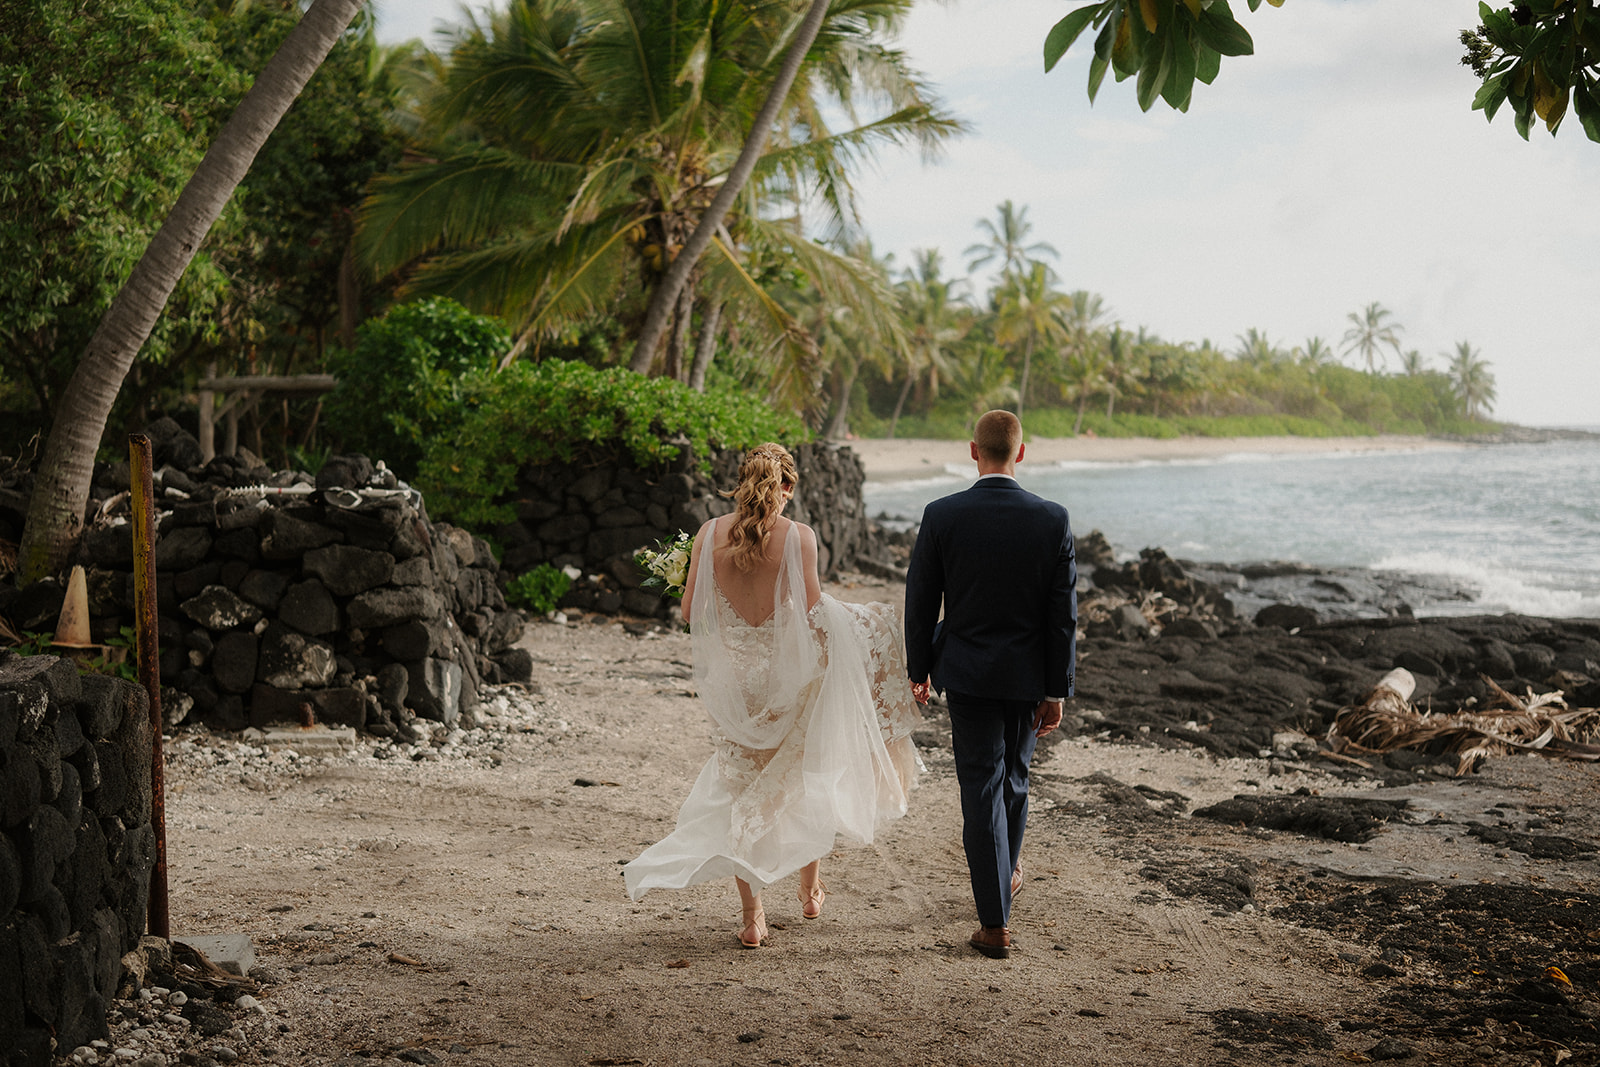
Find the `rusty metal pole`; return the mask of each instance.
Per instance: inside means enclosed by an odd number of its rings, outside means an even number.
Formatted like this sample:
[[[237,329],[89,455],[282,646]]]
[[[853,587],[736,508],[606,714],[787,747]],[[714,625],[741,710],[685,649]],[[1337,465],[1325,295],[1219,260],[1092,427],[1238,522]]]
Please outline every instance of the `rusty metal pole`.
[[[150,934],[166,939],[170,937],[164,790],[163,724],[160,688],[156,576],[154,560],[155,525],[154,521],[152,444],[145,434],[134,434],[129,437],[135,593],[135,618],[137,675],[149,698],[152,745],[152,826],[155,836],[155,863],[150,885],[147,923]]]

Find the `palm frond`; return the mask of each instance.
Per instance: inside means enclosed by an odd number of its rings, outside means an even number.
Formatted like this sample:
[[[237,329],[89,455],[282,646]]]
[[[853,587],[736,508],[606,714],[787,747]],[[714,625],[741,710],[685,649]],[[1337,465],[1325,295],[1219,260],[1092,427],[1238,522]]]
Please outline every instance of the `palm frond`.
[[[410,166],[373,180],[372,191],[359,212],[357,255],[374,273],[385,274],[426,253],[490,240],[512,228],[533,226],[559,209],[559,201],[540,190],[567,187],[580,177],[579,169],[569,164],[530,161],[499,149],[486,148],[449,159]]]
[[[1488,707],[1447,713],[1418,711],[1398,692],[1380,685],[1361,703],[1340,709],[1327,736],[1334,752],[1381,753],[1401,748],[1422,749],[1456,755],[1458,776],[1474,769],[1487,757],[1519,751],[1589,761],[1600,761],[1600,746],[1590,742],[1600,733],[1600,709],[1568,709],[1560,692],[1534,694],[1530,689],[1527,698],[1517,698],[1486,677],[1482,678],[1492,695]]]

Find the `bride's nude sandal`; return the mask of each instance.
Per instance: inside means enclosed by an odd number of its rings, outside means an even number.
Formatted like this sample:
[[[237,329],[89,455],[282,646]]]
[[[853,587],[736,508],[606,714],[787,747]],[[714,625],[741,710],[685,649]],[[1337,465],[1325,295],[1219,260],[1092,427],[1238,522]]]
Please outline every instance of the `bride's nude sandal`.
[[[748,949],[755,949],[761,947],[768,939],[768,931],[765,921],[763,908],[759,903],[752,912],[746,912],[743,916],[744,925],[738,935],[741,946]]]
[[[823,882],[819,878],[815,885],[809,891],[802,885],[798,891],[798,897],[802,905],[802,916],[807,919],[815,919],[820,917],[822,906],[827,896]]]

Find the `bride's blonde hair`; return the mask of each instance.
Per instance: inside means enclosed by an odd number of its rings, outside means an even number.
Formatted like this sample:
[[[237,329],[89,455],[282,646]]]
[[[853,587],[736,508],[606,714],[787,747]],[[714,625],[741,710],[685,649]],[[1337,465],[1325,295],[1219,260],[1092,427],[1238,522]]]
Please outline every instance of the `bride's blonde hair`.
[[[798,475],[793,456],[780,444],[768,442],[751,449],[744,458],[739,469],[739,482],[735,490],[721,494],[733,499],[736,506],[735,517],[728,539],[732,563],[741,571],[751,571],[764,558],[773,523],[783,503],[785,487],[791,490],[797,485]]]

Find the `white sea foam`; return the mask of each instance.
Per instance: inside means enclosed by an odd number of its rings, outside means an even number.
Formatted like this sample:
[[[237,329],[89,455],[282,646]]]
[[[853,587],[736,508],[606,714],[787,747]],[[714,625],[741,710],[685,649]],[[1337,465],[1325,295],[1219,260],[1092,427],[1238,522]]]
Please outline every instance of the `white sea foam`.
[[[1373,569],[1441,576],[1458,581],[1476,591],[1476,600],[1469,605],[1452,606],[1452,614],[1464,608],[1476,612],[1494,613],[1511,612],[1544,617],[1600,617],[1600,592],[1587,592],[1560,585],[1553,574],[1521,570],[1479,560],[1433,552],[1391,554],[1374,564]]]

